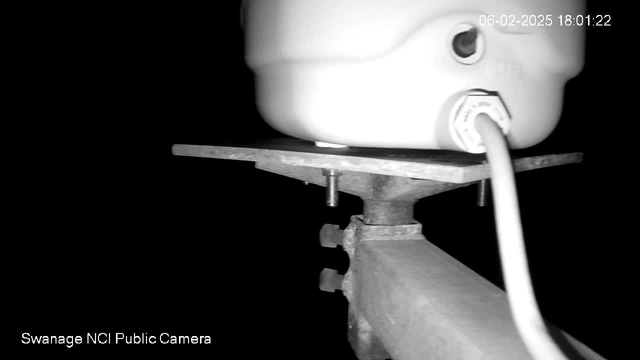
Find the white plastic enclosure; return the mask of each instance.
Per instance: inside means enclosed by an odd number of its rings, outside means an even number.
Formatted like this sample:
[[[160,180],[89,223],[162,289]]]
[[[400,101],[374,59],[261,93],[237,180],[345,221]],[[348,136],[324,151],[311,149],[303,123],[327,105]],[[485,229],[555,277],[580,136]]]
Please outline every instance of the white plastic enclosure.
[[[510,119],[508,138],[511,148],[530,147],[542,141],[554,130],[561,113],[565,83],[581,71],[584,60],[584,27],[563,25],[563,15],[586,15],[584,0],[250,0],[244,3],[243,20],[246,37],[246,61],[256,76],[256,98],[259,111],[270,126],[285,134],[310,141],[368,147],[465,150],[455,139],[452,113],[466,94],[484,92],[499,96],[506,108]]]

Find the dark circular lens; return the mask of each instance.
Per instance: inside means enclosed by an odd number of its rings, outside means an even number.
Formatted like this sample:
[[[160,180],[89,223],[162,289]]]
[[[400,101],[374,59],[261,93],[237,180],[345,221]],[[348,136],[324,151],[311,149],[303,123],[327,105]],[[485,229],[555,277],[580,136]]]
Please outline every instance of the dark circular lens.
[[[470,30],[459,33],[454,36],[452,44],[453,45],[453,49],[456,55],[462,58],[467,58],[475,54],[478,35],[477,30],[474,28],[470,29]]]

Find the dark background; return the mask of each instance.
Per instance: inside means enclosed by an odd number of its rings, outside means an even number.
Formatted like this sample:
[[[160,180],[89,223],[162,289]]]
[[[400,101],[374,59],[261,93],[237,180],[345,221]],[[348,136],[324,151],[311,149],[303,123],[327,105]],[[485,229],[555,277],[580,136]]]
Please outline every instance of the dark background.
[[[69,355],[81,353],[174,351],[181,356],[207,351],[221,357],[353,358],[346,336],[347,300],[339,293],[323,293],[317,289],[318,275],[325,266],[345,273],[349,260],[342,251],[322,248],[317,241],[319,228],[327,222],[347,226],[350,215],[361,213],[362,200],[342,193],[338,209],[324,206],[324,188],[256,170],[252,163],[171,156],[172,144],[205,144],[282,137],[259,118],[254,102],[253,75],[244,63],[238,3],[230,0],[222,5],[150,4],[146,6],[37,7],[16,12],[17,24],[9,33],[16,38],[19,82],[15,92],[18,153],[27,157],[10,178],[17,182],[8,192],[19,200],[8,222],[17,229],[10,237],[13,247],[7,253],[12,304],[7,315],[18,320],[11,330],[10,342],[19,344],[20,333],[86,336],[86,332],[169,333],[180,335],[212,335],[213,345],[206,347],[100,346],[74,348],[19,346],[25,354],[41,350]],[[623,33],[617,12],[603,2],[590,3],[589,14],[612,14],[612,28],[588,28],[585,71],[567,84],[564,110],[558,128],[545,142],[527,151],[532,154],[583,151],[583,163],[519,174],[517,180],[531,269],[542,312],[548,319],[610,359],[614,355],[617,322],[629,313],[618,301],[626,297],[620,287],[622,269],[617,255],[632,238],[629,183],[629,154],[623,150],[620,124],[628,120],[629,110],[620,104],[624,88],[619,84],[626,48],[618,46]],[[424,225],[424,235],[431,241],[497,285],[502,286],[492,207],[476,207],[474,186],[422,199],[416,206],[416,219]]]

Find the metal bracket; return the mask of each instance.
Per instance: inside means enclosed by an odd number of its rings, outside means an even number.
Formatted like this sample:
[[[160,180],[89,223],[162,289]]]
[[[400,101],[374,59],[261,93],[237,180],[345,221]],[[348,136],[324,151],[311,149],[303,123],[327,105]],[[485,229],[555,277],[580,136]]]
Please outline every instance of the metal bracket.
[[[329,205],[336,204],[338,191],[358,196],[364,200],[363,215],[352,218],[349,226],[341,233],[337,227],[324,228],[320,238],[323,246],[334,247],[340,244],[349,255],[350,267],[344,277],[331,270],[323,271],[321,282],[326,290],[333,291],[340,288],[349,301],[349,340],[358,358],[377,360],[391,358],[398,360],[433,359],[531,359],[519,336],[511,316],[507,299],[504,292],[426,240],[422,234],[422,225],[413,219],[413,206],[421,198],[476,183],[489,177],[488,165],[472,155],[443,152],[361,149],[319,150],[299,141],[276,141],[256,148],[184,145],[175,145],[172,150],[175,155],[251,161],[256,162],[256,168],[330,188]],[[524,171],[582,161],[581,153],[514,158],[514,171]],[[590,354],[584,345],[565,335],[573,345]],[[339,170],[340,182],[336,181]]]

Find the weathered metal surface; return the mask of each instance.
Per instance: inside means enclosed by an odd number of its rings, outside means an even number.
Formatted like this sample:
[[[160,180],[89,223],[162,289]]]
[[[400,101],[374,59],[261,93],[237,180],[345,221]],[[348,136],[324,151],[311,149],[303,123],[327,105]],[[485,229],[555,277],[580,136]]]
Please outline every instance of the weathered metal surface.
[[[360,360],[377,360],[391,358],[395,360],[468,359],[518,360],[531,358],[515,327],[505,292],[483,278],[426,240],[422,234],[422,227],[420,223],[392,226],[366,225],[362,216],[354,216],[343,234],[343,247],[350,257],[350,267],[342,282],[342,289],[349,302],[349,342]],[[584,359],[603,360],[605,359],[574,338],[548,323],[549,331],[569,360]]]
[[[364,199],[364,222],[369,225],[399,225],[410,224],[416,222],[413,218],[415,201],[380,201],[369,199]]]
[[[361,360],[380,360],[389,359],[390,355],[365,318],[360,314],[356,305],[356,293],[357,285],[355,281],[355,247],[361,238],[369,238],[366,230],[359,226],[363,217],[352,217],[351,223],[343,232],[342,246],[349,256],[351,265],[352,264],[345,275],[342,284],[342,292],[349,302],[348,323],[348,340],[356,356]],[[397,229],[386,233],[387,236],[394,236],[393,231],[402,231]],[[402,226],[384,227],[386,229],[399,228],[407,228]],[[421,227],[417,230],[421,232]]]
[[[370,194],[367,198],[383,201],[413,201],[439,193],[469,185],[472,183],[462,184],[452,183],[430,180],[418,179],[414,179],[403,177],[383,175],[371,175],[369,185],[371,187]]]
[[[257,162],[254,166],[258,169],[304,181],[304,182],[320,186],[327,186],[326,178],[323,174],[321,169],[303,166],[292,166],[279,163],[269,162]],[[366,173],[350,171],[342,171],[338,185],[339,191],[361,197],[369,195],[366,185],[371,175]]]
[[[367,321],[363,316],[358,316],[350,311],[348,315],[348,323],[350,324],[348,334],[348,340],[355,354],[359,360],[383,360],[391,358],[388,352]]]
[[[421,224],[398,226],[368,226],[361,219],[353,216],[351,226],[345,230],[345,249],[350,254],[351,266],[343,284],[350,305],[351,333],[372,336],[383,344],[390,357],[396,360],[433,359],[478,359],[507,360],[530,359],[528,352],[520,339],[510,314],[507,299],[504,292],[430,243],[421,235]],[[355,344],[363,359],[371,358],[369,353],[362,350],[362,341]],[[363,329],[361,318],[367,322]],[[375,352],[370,345],[369,350]]]
[[[469,185],[474,183],[458,184],[429,180],[405,178],[394,176],[381,175],[351,171],[342,171],[337,187],[339,191],[357,196],[366,199],[371,199],[381,201],[414,201],[428,196]],[[256,168],[321,186],[327,186],[325,177],[320,169],[302,166],[293,166],[276,163],[258,162]]]
[[[277,139],[271,141],[253,144],[228,146],[174,145],[172,149],[173,155],[261,162],[269,162],[289,165],[350,171],[455,183],[465,183],[477,181],[490,177],[490,170],[483,155],[471,154],[461,152],[434,150],[384,149],[360,148],[329,149],[316,147],[313,143],[295,139]],[[522,171],[579,162],[582,160],[582,153],[559,154],[518,158],[518,154],[514,153],[514,171]]]

